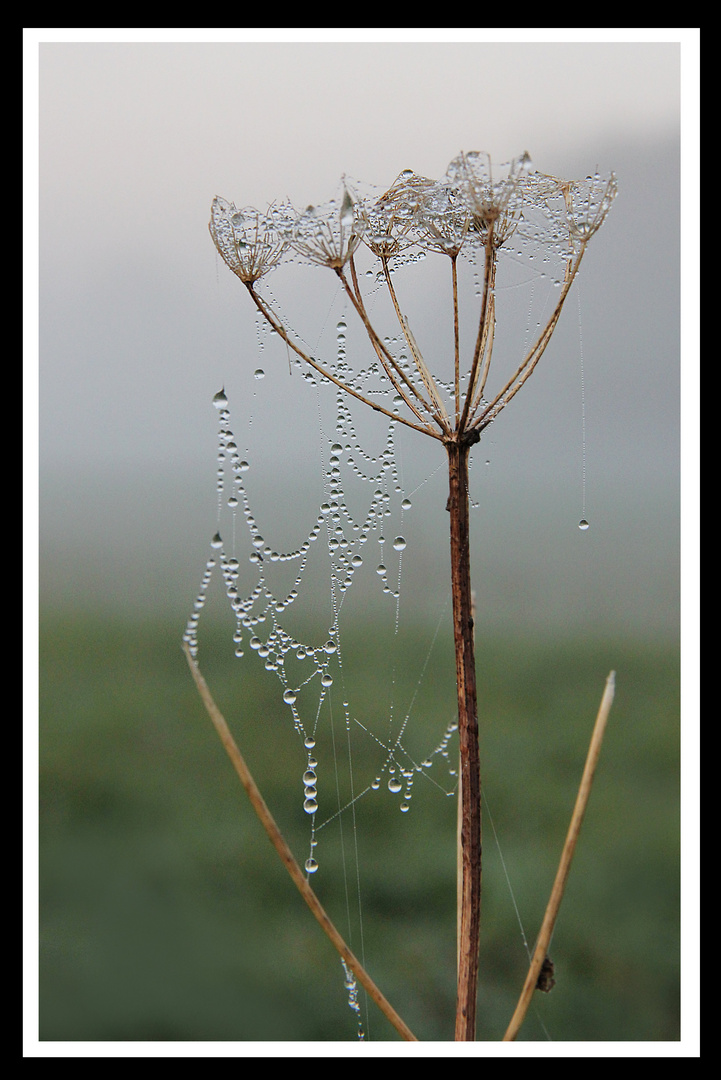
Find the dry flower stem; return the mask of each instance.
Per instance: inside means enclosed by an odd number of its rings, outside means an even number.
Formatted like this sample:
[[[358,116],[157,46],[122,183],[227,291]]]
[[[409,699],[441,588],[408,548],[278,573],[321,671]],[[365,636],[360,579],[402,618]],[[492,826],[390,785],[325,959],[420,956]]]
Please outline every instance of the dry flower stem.
[[[582,822],[588,802],[607,722],[615,691],[615,672],[611,671],[607,679],[594,727],[575,805],[554,883],[530,966],[520,998],[506,1032],[503,1041],[513,1041],[521,1027],[537,983],[539,974],[547,952],[560,907]]]
[[[464,431],[468,424],[469,411],[472,403],[473,389],[476,383],[478,368],[483,350],[483,345],[486,339],[490,299],[495,281],[497,255],[493,240],[493,228],[492,223],[489,227],[485,250],[484,282],[478,334],[468,381],[468,390],[460,423],[459,428]]]
[[[513,398],[533,372],[550,341],[559,319],[566,298],[577,273],[585,250],[583,245],[573,261],[569,259],[566,267],[564,284],[559,299],[552,315],[538,339],[512,377],[484,410],[481,418],[473,425],[480,433]]]
[[[319,924],[341,957],[403,1039],[407,1041],[418,1041],[408,1027],[395,1011],[342,938],[309,885],[303,872],[294,857],[273,817],[270,813],[222,714],[215,703],[196,662],[190,652],[188,645],[184,642],[183,647],[193,678],[202,700],[226,751],[241,781],[256,814],[301,895]]]
[[[364,326],[374,349],[389,379],[397,388],[399,394],[409,408],[425,426],[429,433],[433,430],[429,422],[425,420],[423,414],[415,404],[408,397],[401,386],[397,384],[397,379],[401,379],[417,400],[422,410],[428,415],[433,410],[400,367],[381,341],[370,323],[360,292],[354,260],[352,257],[350,263],[353,282],[353,290],[349,286],[346,278],[342,271],[336,271],[347,294],[350,298]]]
[[[458,978],[455,1041],[475,1041],[481,891],[481,790],[473,620],[473,600],[471,588],[468,477],[468,462],[470,447],[468,440],[453,440],[446,444],[449,466],[449,498],[454,638],[455,645],[460,757],[460,797],[462,801],[460,812],[461,881],[458,950]]]

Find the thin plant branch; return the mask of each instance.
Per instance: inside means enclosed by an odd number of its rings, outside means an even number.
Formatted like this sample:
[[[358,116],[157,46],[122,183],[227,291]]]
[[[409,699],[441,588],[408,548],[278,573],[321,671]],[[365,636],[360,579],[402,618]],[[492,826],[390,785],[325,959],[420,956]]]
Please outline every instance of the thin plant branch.
[[[455,424],[457,429],[459,424],[460,410],[460,356],[459,323],[458,288],[457,265],[457,252],[451,256],[452,277],[454,340],[454,386],[455,408]]]
[[[615,693],[615,672],[611,671],[607,679],[596,719],[574,808],[555,879],[526,979],[519,1000],[504,1037],[503,1041],[513,1041],[521,1027],[538,981],[542,966],[545,960],[564,892],[582,823],[588,802],[609,714]]]
[[[434,418],[441,429],[447,435],[450,431],[447,414],[434,381],[421,355],[420,351],[410,328],[407,317],[402,313],[392,281],[388,258],[384,255],[381,260],[385,279],[399,323],[421,378],[434,404],[432,411]]]
[[[325,378],[375,411],[380,412],[391,419],[423,433],[439,439],[443,436],[428,426],[416,424],[406,418],[394,413],[366,397],[335,376],[322,365],[303,351],[293,340],[268,306],[258,294],[254,288],[252,282],[244,282],[249,293],[259,311],[282,340],[305,362]]]
[[[325,911],[294,857],[266,804],[234,739],[222,714],[213,699],[196,661],[191,654],[188,644],[184,641],[183,649],[200,696],[256,814],[291,878],[316,920],[343,960],[366,990],[371,998],[405,1041],[418,1041],[405,1023],[392,1007],[360,962],[347,945]]]
[[[495,327],[495,297],[493,288],[495,281],[492,281],[488,307],[480,344],[479,363],[476,376],[476,381],[473,386],[469,386],[468,393],[473,399],[472,405],[468,415],[467,424],[470,428],[483,398],[483,394],[491,365]]]
[[[471,407],[472,389],[475,384],[482,351],[483,344],[486,338],[486,327],[489,311],[490,297],[494,287],[497,258],[496,249],[493,240],[493,221],[489,226],[485,249],[484,283],[478,334],[471,365],[468,383],[468,390],[460,423],[460,429],[464,430],[467,425],[469,412]]]
[[[545,328],[512,377],[485,409],[473,426],[476,430],[481,431],[492,422],[522,387],[534,370],[549,343],[560,317],[565,300],[577,273],[585,250],[585,245],[582,245],[574,262],[569,261],[566,268],[564,284],[557,304]]]
[[[401,396],[407,406],[426,427],[429,432],[433,430],[432,426],[408,397],[397,379],[402,380],[427,414],[433,414],[432,408],[398,364],[380,339],[370,323],[360,291],[353,256],[350,262],[354,288],[351,289],[345,276],[341,269],[336,270],[342,284],[365,328],[372,345],[388,377],[397,393]]]

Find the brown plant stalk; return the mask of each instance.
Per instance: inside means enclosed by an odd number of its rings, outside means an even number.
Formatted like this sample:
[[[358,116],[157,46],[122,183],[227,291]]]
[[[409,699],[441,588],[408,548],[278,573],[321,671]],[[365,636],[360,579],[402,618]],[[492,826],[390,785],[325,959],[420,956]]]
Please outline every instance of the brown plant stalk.
[[[457,995],[455,1041],[475,1041],[480,926],[482,851],[480,762],[474,636],[474,606],[471,588],[468,471],[469,439],[459,439],[446,443],[449,471],[449,498],[453,623],[456,666],[460,755],[460,878]]]

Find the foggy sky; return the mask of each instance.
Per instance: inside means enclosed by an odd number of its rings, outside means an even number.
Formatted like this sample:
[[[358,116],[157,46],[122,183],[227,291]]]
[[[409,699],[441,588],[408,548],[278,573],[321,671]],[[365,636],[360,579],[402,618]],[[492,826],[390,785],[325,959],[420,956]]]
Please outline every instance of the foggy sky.
[[[222,384],[245,409],[258,356],[255,323],[243,289],[217,258],[207,228],[211,200],[217,193],[243,207],[288,197],[298,206],[329,199],[343,173],[386,186],[405,168],[439,177],[459,150],[483,149],[502,162],[528,149],[535,169],[574,179],[598,169],[618,175],[619,195],[605,225],[589,246],[580,281],[580,308],[572,293],[549,355],[497,428],[490,451],[501,500],[548,504],[572,487],[578,504],[578,351],[581,326],[587,391],[589,492],[628,528],[626,579],[646,555],[659,578],[674,573],[679,475],[680,46],[676,42],[563,43],[427,42],[141,43],[57,41],[39,45],[40,468],[42,550],[56,577],[46,593],[49,604],[63,572],[90,585],[101,578],[101,550],[127,562],[146,551],[145,585],[155,562],[179,558],[183,567],[199,565],[213,497],[215,419],[209,401]],[[316,436],[292,410],[294,394],[279,384],[277,433],[255,429],[283,494],[294,487],[294,470],[312,454]],[[603,543],[603,529],[595,541],[601,562],[614,563],[621,529]],[[628,510],[645,504],[657,535],[644,538]]]

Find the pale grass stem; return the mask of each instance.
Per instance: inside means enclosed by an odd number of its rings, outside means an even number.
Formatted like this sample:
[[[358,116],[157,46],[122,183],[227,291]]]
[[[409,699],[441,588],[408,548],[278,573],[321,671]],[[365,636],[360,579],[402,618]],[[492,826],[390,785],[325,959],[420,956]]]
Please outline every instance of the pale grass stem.
[[[615,672],[611,671],[607,679],[592,734],[577,797],[553,886],[525,982],[517,1005],[504,1037],[503,1041],[514,1041],[525,1017],[547,953],[559,911],[582,823],[588,803],[608,718],[615,692]]]
[[[358,959],[350,949],[330,919],[308,882],[268,808],[252,775],[230,731],[225,719],[214,700],[187,643],[183,642],[183,649],[195,683],[203,703],[236,772],[247,794],[252,807],[291,878],[319,925],[341,957],[374,1002],[405,1041],[418,1041],[405,1023],[389,1003]]]

